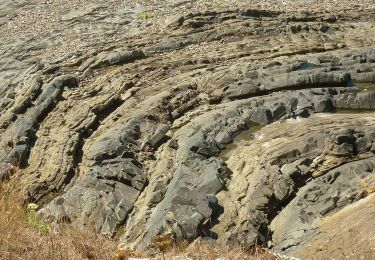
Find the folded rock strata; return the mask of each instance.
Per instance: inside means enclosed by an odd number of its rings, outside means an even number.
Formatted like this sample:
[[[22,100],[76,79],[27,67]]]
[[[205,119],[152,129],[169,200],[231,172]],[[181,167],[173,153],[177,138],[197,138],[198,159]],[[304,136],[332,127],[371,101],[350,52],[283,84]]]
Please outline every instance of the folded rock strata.
[[[363,184],[372,185],[375,168],[375,42],[373,5],[363,1],[355,6],[345,0],[329,11],[315,3],[301,7],[299,2],[286,6],[226,2],[202,13],[202,1],[172,1],[164,6],[170,13],[188,10],[172,16],[158,6],[137,1],[124,5],[117,1],[71,2],[64,14],[58,4],[41,1],[21,1],[17,7],[6,1],[0,4],[9,14],[0,11],[1,36],[4,40],[0,45],[0,179],[8,178],[16,165],[22,172],[21,186],[26,200],[41,204],[40,216],[49,221],[65,220],[110,236],[115,236],[132,247],[144,250],[151,248],[154,237],[164,232],[166,213],[172,212],[183,239],[191,241],[201,236],[229,245],[238,243],[248,246],[261,242],[292,255],[319,233],[319,223],[326,217],[367,196],[372,191]],[[24,20],[35,21],[29,10],[39,13],[39,26],[33,27]],[[141,12],[156,14],[148,22],[141,19]],[[47,11],[55,11],[60,20],[52,20]],[[20,33],[30,27],[29,33],[18,39]],[[46,23],[51,25],[48,29],[40,30]]]

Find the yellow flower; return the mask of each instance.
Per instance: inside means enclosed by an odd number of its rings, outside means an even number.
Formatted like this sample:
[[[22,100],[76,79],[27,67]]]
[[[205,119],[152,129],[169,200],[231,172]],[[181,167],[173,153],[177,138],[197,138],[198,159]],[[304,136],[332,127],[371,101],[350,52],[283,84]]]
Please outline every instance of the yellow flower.
[[[27,209],[30,211],[35,211],[40,207],[38,205],[34,203],[30,203],[29,205],[28,203]]]

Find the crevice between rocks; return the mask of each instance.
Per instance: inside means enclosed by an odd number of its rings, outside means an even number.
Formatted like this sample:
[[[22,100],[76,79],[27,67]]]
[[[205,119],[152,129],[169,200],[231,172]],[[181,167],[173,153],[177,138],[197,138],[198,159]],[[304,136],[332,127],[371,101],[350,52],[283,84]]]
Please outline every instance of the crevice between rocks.
[[[29,140],[27,147],[27,148],[24,153],[21,154],[19,160],[20,165],[19,166],[23,169],[28,167],[29,165],[28,161],[30,156],[31,151],[35,145],[37,141],[37,136],[38,132],[40,129],[40,125],[49,115],[52,112],[59,102],[63,100],[63,91],[60,91],[56,97],[55,98],[54,102],[49,103],[48,105],[42,113],[36,118],[36,122],[35,122],[32,130],[28,132],[31,134],[28,136]]]
[[[279,88],[272,90],[259,91],[259,92],[240,95],[232,98],[228,97],[229,101],[233,101],[263,96],[270,95],[274,93],[286,91],[295,91],[302,90],[317,89],[326,88],[333,89],[343,87],[347,87],[349,83],[349,80],[348,82],[326,83],[306,83],[298,85],[291,86],[287,86]]]
[[[79,170],[79,166],[83,160],[83,148],[85,141],[91,137],[98,129],[101,125],[103,121],[105,121],[108,117],[112,115],[112,113],[118,109],[125,102],[120,98],[115,98],[105,106],[100,109],[93,109],[92,111],[95,115],[95,119],[90,125],[86,126],[84,131],[79,135],[79,139],[77,143],[76,149],[73,155],[73,168],[71,173],[67,177],[65,181],[64,180],[65,185],[69,185],[76,175]]]

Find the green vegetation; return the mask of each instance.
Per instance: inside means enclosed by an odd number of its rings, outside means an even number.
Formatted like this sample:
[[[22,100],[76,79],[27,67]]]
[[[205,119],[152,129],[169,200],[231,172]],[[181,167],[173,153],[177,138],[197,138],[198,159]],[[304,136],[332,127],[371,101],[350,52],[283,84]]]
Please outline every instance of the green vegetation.
[[[144,21],[151,19],[155,16],[154,15],[148,12],[142,12],[138,13],[138,19]]]
[[[39,232],[44,234],[48,233],[51,229],[51,225],[43,223],[39,218],[37,215],[36,210],[38,209],[38,205],[32,203],[28,205],[27,210],[26,217],[27,215],[27,221],[32,227],[36,228]]]
[[[25,207],[21,193],[17,188],[19,179],[13,179],[6,183],[0,183],[0,259],[60,259],[64,260],[77,259],[112,259],[117,246],[117,241],[104,237],[100,236],[89,231],[82,230],[70,225],[64,224],[60,224],[52,229],[52,225],[46,224],[41,221],[37,214],[38,205],[34,204],[30,204]]]

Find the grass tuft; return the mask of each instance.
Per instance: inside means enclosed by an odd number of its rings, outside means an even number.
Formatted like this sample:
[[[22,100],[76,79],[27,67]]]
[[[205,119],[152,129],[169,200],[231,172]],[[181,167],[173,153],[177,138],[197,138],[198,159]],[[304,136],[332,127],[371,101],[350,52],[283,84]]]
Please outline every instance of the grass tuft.
[[[154,15],[148,12],[142,12],[138,13],[138,19],[144,21],[152,19],[154,16]]]

